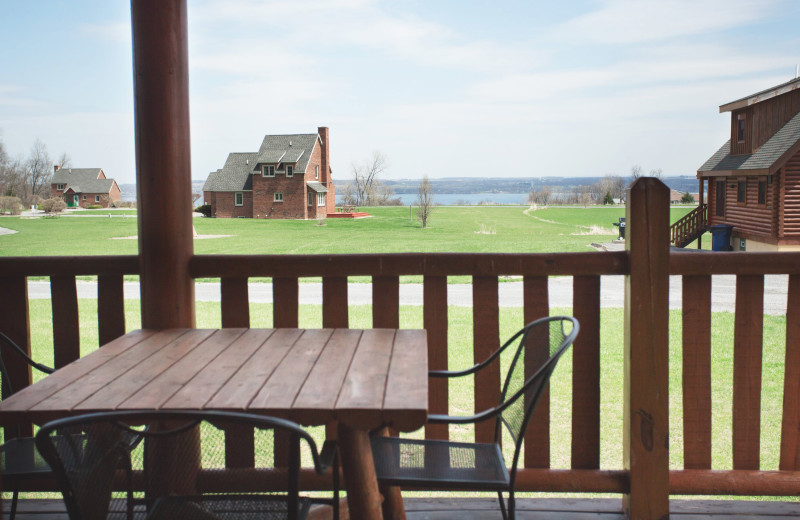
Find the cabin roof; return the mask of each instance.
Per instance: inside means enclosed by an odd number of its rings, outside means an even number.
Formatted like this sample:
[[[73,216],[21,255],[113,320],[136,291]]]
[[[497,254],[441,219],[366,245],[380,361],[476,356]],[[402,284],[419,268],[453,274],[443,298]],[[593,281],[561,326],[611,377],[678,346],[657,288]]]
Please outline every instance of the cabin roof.
[[[717,152],[713,155],[699,168],[698,173],[724,171],[769,170],[794,146],[800,141],[800,112],[791,119],[777,132],[757,151],[751,154],[737,155],[730,155],[730,140],[720,147]]]
[[[720,113],[728,112],[749,106],[800,88],[800,78],[795,78],[787,82],[739,99],[722,105],[718,108]]]

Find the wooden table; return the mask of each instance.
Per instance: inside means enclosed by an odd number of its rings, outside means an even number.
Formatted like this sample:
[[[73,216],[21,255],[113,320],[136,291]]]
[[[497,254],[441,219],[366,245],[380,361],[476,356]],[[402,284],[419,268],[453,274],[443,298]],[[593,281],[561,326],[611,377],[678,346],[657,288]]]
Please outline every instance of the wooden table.
[[[388,424],[401,431],[413,431],[424,425],[427,415],[427,342],[425,330],[357,329],[173,329],[160,331],[140,330],[124,335],[0,403],[0,423],[26,420],[41,423],[60,417],[98,411],[125,410],[230,410],[282,417],[307,425],[322,425],[338,420],[340,450],[351,518],[368,520],[381,518],[380,498],[367,431]]]

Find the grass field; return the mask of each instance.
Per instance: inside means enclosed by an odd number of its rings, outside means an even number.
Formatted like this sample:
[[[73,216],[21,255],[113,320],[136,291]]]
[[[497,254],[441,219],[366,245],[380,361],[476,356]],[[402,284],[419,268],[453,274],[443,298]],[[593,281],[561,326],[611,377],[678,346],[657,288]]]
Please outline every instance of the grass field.
[[[554,207],[532,211],[520,206],[488,206],[462,207],[442,206],[435,208],[429,228],[423,230],[417,221],[410,218],[408,207],[383,207],[365,208],[374,217],[362,219],[328,219],[326,225],[320,227],[315,220],[279,220],[195,218],[193,222],[199,235],[225,235],[219,238],[198,239],[193,242],[196,254],[311,254],[421,252],[563,252],[590,251],[591,242],[607,242],[617,236],[617,229],[611,224],[626,213],[624,207]],[[96,210],[98,217],[66,217],[28,219],[17,217],[0,217],[0,226],[19,232],[0,236],[0,256],[89,255],[137,254],[136,239],[123,239],[137,235],[137,219],[108,216],[109,211]],[[675,221],[693,209],[689,206],[672,208],[671,220]]]

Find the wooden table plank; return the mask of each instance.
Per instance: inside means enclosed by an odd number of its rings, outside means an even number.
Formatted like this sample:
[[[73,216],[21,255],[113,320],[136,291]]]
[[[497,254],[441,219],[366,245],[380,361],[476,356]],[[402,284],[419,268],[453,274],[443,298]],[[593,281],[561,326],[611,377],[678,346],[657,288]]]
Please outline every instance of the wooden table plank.
[[[145,347],[146,341],[127,352],[133,355],[139,355],[142,359],[126,359],[127,363],[114,367],[119,369],[116,373],[111,370],[103,371],[106,375],[115,376],[91,396],[75,405],[72,409],[78,412],[104,411],[117,409],[121,403],[148,383],[192,351],[203,341],[213,334],[213,330],[191,329],[174,341],[149,349]],[[111,361],[107,366],[111,367],[116,361]]]
[[[175,394],[179,391],[203,369],[216,358],[229,346],[244,333],[246,329],[237,328],[217,330],[209,337],[190,352],[148,383],[143,386],[117,407],[120,409],[158,409]]]
[[[363,429],[367,430],[380,426],[383,420],[381,410],[384,400],[384,394],[387,374],[391,359],[391,352],[396,329],[369,329],[364,331],[352,361],[338,400],[337,399],[335,417],[353,429]]]
[[[193,379],[189,381],[163,405],[163,409],[203,409],[208,402],[236,373],[271,336],[276,329],[249,329],[229,345],[220,355],[218,359],[203,368]]]
[[[280,362],[291,349],[300,337],[303,331],[299,329],[287,328],[276,330],[233,375],[205,405],[205,409],[227,410],[242,411],[247,409],[251,401],[271,375]]]
[[[346,376],[351,361],[362,334],[361,330],[343,329],[336,329],[331,336],[295,400],[290,413],[290,419],[303,424],[313,424],[317,422],[320,413],[325,413],[334,409]]]
[[[333,329],[318,329],[314,330],[305,330],[292,349],[292,355],[284,358],[249,405],[249,410],[258,413],[266,413],[273,415],[288,416],[288,412],[291,408],[325,346],[333,333]],[[341,360],[333,359],[327,359],[334,364],[328,368],[334,369]],[[318,420],[315,424],[321,424]]]
[[[426,331],[422,330],[398,330],[394,339],[391,363],[389,369],[383,406],[383,418],[385,423],[400,431],[413,431],[423,426],[427,419],[428,379]]]

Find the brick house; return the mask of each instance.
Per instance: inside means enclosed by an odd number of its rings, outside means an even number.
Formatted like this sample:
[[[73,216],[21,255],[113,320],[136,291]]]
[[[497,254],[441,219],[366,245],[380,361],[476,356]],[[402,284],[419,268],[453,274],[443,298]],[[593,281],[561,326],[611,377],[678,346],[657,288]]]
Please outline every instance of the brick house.
[[[335,191],[331,176],[328,127],[319,127],[316,134],[266,135],[258,152],[230,153],[222,168],[209,174],[203,189],[205,202],[211,206],[211,215],[220,218],[244,217],[253,218],[312,219],[335,212]]]
[[[107,178],[105,174],[101,168],[61,168],[56,164],[51,184],[51,198],[58,197],[65,201],[68,207],[87,207],[91,205],[100,205],[105,208],[109,207],[113,202],[121,200],[121,191],[116,181],[112,178]]]

